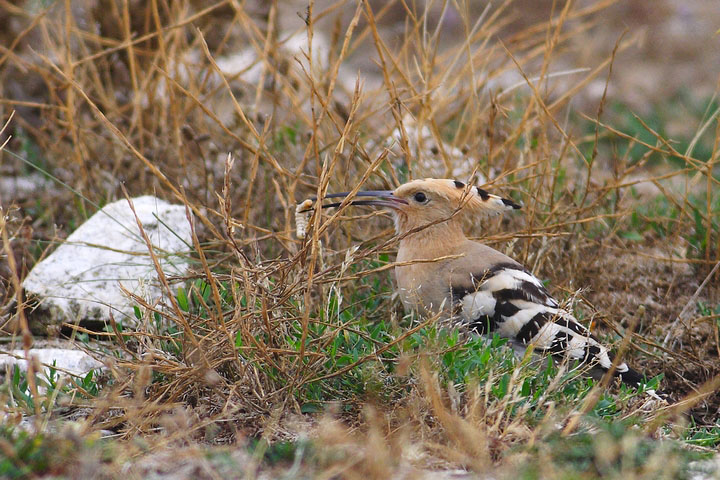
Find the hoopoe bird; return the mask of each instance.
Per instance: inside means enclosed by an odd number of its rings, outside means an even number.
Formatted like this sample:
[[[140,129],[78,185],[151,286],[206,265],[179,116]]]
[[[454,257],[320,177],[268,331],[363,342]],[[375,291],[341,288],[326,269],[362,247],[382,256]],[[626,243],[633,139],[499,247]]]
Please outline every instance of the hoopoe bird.
[[[521,345],[532,345],[535,350],[580,361],[607,372],[613,364],[613,355],[598,339],[569,312],[561,308],[539,279],[513,259],[485,245],[468,239],[463,231],[460,213],[486,216],[522,208],[516,202],[489,193],[485,190],[456,180],[440,179],[424,179],[407,182],[393,191],[359,191],[354,197],[374,197],[370,199],[350,200],[349,205],[375,205],[392,209],[396,231],[400,239],[395,272],[400,297],[405,309],[428,315],[438,314],[477,334],[497,334]],[[623,362],[617,365],[614,374],[627,384],[637,386],[644,382],[643,376]],[[310,212],[315,198],[298,205],[296,212]],[[326,194],[325,198],[347,197],[349,192]],[[323,204],[323,208],[340,206],[342,202]]]

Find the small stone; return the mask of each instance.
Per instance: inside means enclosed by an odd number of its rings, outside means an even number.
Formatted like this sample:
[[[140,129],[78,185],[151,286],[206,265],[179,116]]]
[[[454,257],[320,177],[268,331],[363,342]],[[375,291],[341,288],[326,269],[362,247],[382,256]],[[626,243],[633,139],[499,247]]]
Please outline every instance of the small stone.
[[[154,304],[163,295],[157,279],[157,272],[127,200],[121,200],[107,205],[75,230],[52,254],[35,266],[24,281],[26,296],[38,305],[29,316],[33,322],[49,325],[65,322],[107,322],[111,311],[116,321],[126,326],[136,325],[137,320],[132,309],[136,303],[123,292],[120,286]],[[187,253],[192,242],[190,226],[184,205],[172,205],[151,195],[132,199],[138,217],[153,246],[153,250],[166,276],[183,275],[188,267]]]
[[[50,367],[53,366],[62,374],[66,373],[76,376],[82,376],[88,373],[90,370],[103,368],[103,364],[92,357],[83,351],[74,349],[52,348],[33,348],[29,350],[30,357],[34,360],[33,364],[39,363],[43,371],[35,372],[43,375],[48,372]],[[24,350],[20,349],[15,349],[5,353],[0,354],[0,371],[5,371],[5,367],[17,365],[23,371],[27,371],[27,363]]]

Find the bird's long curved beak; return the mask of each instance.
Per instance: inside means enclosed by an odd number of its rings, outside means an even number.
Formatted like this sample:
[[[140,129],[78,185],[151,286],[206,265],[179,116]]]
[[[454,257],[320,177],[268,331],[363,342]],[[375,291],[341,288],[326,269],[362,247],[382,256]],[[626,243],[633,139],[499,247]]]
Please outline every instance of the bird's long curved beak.
[[[347,205],[361,205],[380,206],[397,209],[402,205],[406,205],[408,201],[394,196],[393,190],[376,190],[374,191],[362,191],[356,192],[352,199]],[[331,193],[324,196],[325,199],[336,198],[344,198],[350,195],[352,192],[340,192],[336,193]],[[321,208],[328,208],[339,207],[344,202],[340,201],[322,205]],[[366,200],[354,200],[355,197],[378,197],[378,198]],[[318,197],[312,197],[302,203],[310,201],[314,203]],[[308,205],[306,209],[300,211],[300,213],[308,211],[312,209],[312,205]]]

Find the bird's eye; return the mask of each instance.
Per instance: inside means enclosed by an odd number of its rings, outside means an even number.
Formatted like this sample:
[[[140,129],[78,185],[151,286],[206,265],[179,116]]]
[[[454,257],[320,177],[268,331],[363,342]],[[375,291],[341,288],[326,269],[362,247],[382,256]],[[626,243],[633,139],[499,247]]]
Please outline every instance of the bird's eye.
[[[420,203],[424,203],[427,201],[427,197],[425,193],[421,192],[417,192],[413,197],[416,202]]]

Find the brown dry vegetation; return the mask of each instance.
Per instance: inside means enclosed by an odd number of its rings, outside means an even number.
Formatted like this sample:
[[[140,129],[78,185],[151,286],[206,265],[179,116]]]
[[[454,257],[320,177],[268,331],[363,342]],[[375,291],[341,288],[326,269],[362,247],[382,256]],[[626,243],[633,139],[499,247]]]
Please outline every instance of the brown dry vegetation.
[[[692,135],[709,144],[710,157],[700,157],[653,131],[649,142],[616,129],[608,95],[583,97],[584,119],[569,104],[588,84],[614,87],[614,60],[638,47],[642,36],[632,30],[609,39],[592,54],[598,61],[579,73],[568,71],[584,40],[605,31],[603,16],[615,1],[554,4],[537,16],[521,16],[512,1],[485,9],[438,2],[427,12],[407,2],[322,2],[307,8],[298,2],[89,1],[0,3],[0,119],[15,114],[2,139],[12,136],[1,155],[0,176],[20,178],[41,171],[53,178],[30,191],[1,191],[5,261],[0,266],[0,317],[8,334],[22,337],[16,287],[36,261],[104,203],[147,192],[191,207],[196,231],[193,273],[165,285],[173,297],[179,285],[187,285],[196,305],[188,312],[176,304],[157,307],[137,299],[148,319],[160,314],[161,325],[148,321],[136,332],[105,336],[96,351],[109,367],[100,395],[69,408],[84,419],[81,435],[110,429],[130,445],[126,458],[145,455],[139,437],[159,451],[168,445],[189,452],[199,443],[240,443],[256,434],[271,442],[309,434],[330,451],[316,461],[327,476],[386,478],[424,468],[463,466],[478,472],[511,469],[525,457],[509,453],[512,446],[542,443],[557,424],[571,425],[591,403],[559,406],[550,401],[536,407],[543,421],[533,424],[510,410],[520,404],[522,379],[512,378],[507,396],[493,400],[488,389],[503,373],[491,374],[486,383],[459,388],[440,380],[438,344],[418,352],[407,348],[408,337],[432,324],[432,319],[406,319],[391,293],[392,230],[387,215],[347,208],[314,218],[307,240],[294,238],[294,205],[312,195],[358,188],[389,188],[411,178],[434,175],[489,179],[489,186],[524,204],[523,214],[473,225],[474,235],[525,263],[562,299],[581,299],[574,308],[608,338],[629,338],[625,356],[640,370],[665,376],[663,387],[674,400],[692,399],[679,407],[653,409],[636,397],[622,404],[622,417],[641,415],[648,435],[658,435],[658,424],[672,425],[689,411],[700,425],[717,424],[720,396],[714,392],[720,372],[718,330],[719,276],[709,275],[720,259],[717,187],[718,112],[710,112]],[[329,348],[362,321],[384,321],[390,331],[369,350],[345,366],[335,368]],[[328,305],[332,296],[348,302],[362,318],[345,319]],[[307,414],[312,390],[323,389],[322,414]],[[350,391],[340,380],[353,371],[368,383]],[[623,472],[651,478],[667,466],[650,464],[647,471]],[[267,467],[253,456],[246,471],[248,477]],[[472,161],[459,162],[449,147],[464,151]],[[209,294],[193,296],[193,289],[206,288]],[[395,146],[384,142],[396,130]],[[658,201],[664,209],[642,209]],[[642,150],[617,147],[623,142]]]

